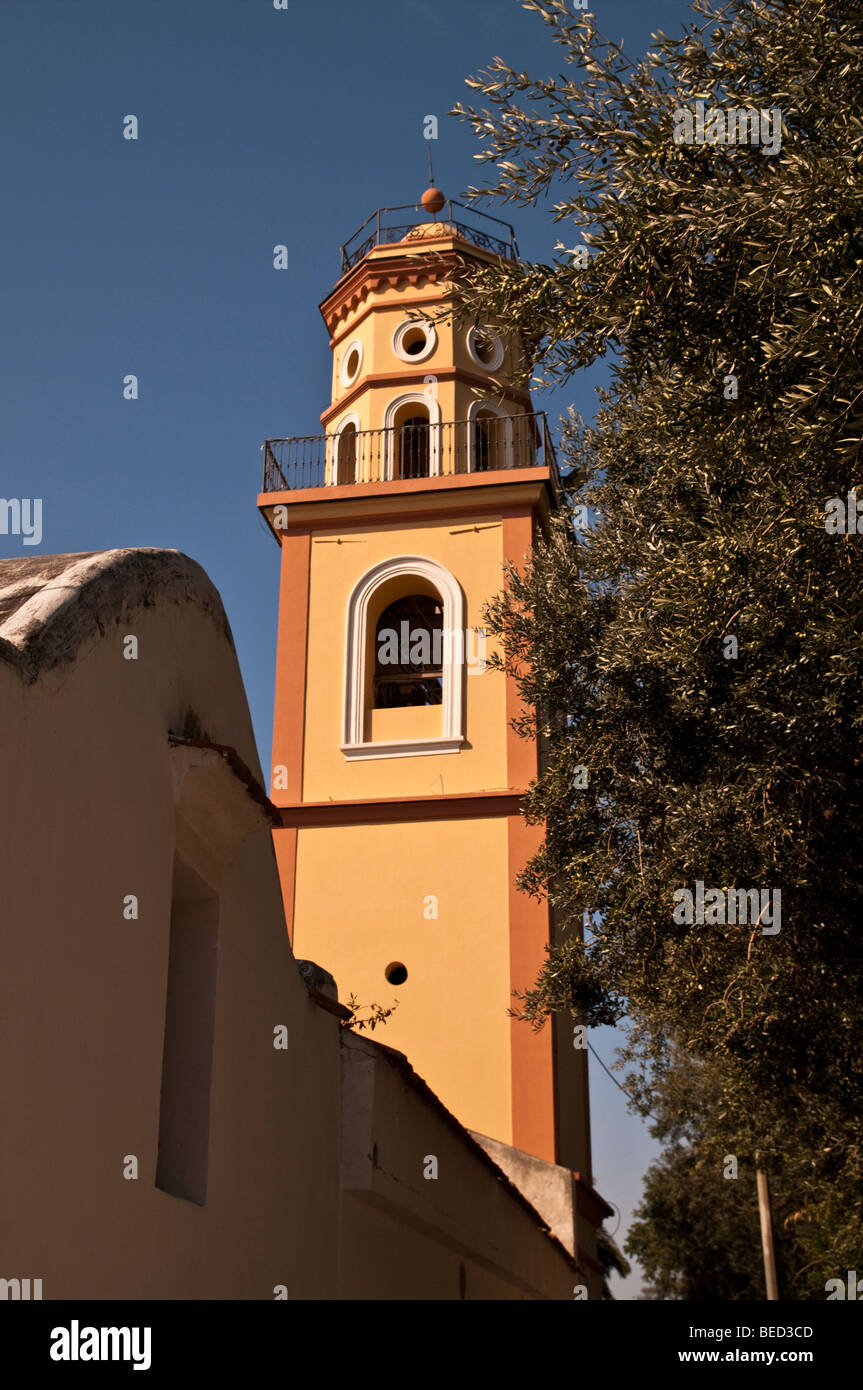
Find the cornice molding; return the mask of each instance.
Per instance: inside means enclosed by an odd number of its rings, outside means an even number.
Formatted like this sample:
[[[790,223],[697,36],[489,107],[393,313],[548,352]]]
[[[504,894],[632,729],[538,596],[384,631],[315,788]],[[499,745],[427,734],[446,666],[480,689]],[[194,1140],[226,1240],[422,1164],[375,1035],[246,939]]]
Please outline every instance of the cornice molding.
[[[421,252],[401,252],[397,255],[374,259],[370,256],[362,260],[342,279],[318,306],[330,334],[334,336],[338,323],[354,310],[369,295],[387,289],[401,290],[408,287],[417,288],[438,283],[449,278],[451,272],[466,259],[484,260],[464,250],[452,248],[433,250],[424,247]]]

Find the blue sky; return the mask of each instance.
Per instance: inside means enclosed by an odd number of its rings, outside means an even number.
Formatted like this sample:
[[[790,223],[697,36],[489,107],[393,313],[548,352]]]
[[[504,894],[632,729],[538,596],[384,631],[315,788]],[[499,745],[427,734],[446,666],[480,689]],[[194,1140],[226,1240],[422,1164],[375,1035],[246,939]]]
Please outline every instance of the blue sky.
[[[511,0],[293,0],[280,12],[270,0],[3,0],[0,36],[3,333],[0,345],[0,496],[43,499],[43,543],[24,548],[21,537],[0,535],[0,557],[143,546],[179,548],[203,565],[221,592],[235,636],[263,765],[270,757],[279,553],[254,509],[265,437],[318,433],[330,383],[328,340],[317,306],[339,276],[338,248],[377,206],[413,202],[428,182],[423,117],[437,114],[440,138],[432,145],[437,184],[456,199],[479,176],[471,130],[445,112],[472,95],[463,83],[496,55],[539,76],[560,71],[562,54],[539,19]],[[622,1211],[622,1235],[655,1146],[604,1073],[591,1061],[594,1167],[598,1187]],[[597,0],[598,26],[636,55],[657,28],[676,35],[688,16],[681,0]],[[513,222],[524,257],[549,260],[563,229],[552,223],[547,206],[523,211],[492,206],[488,210]],[[602,367],[534,403],[556,417],[571,403],[591,418]],[[611,1063],[616,1037],[607,1028],[591,1035],[598,1052]],[[273,270],[275,244],[288,245],[289,270]],[[125,375],[139,377],[139,400],[123,400]],[[123,117],[138,116],[139,139],[123,139]],[[634,1296],[638,1274],[616,1287],[619,1296]]]

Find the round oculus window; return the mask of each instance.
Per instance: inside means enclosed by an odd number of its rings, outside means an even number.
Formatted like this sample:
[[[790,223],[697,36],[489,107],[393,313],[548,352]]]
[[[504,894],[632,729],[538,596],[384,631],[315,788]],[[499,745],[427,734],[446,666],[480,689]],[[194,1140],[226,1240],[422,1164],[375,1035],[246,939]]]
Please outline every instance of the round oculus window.
[[[432,324],[416,320],[407,320],[398,327],[393,336],[393,348],[397,357],[406,362],[418,362],[427,359],[433,352],[437,343],[437,333]]]
[[[358,377],[362,363],[363,353],[362,342],[355,340],[346,347],[342,360],[340,374],[340,379],[343,386],[350,386]]]
[[[502,365],[504,357],[504,349],[501,337],[488,328],[471,327],[467,335],[467,346],[469,354],[475,364],[487,371],[495,371]]]

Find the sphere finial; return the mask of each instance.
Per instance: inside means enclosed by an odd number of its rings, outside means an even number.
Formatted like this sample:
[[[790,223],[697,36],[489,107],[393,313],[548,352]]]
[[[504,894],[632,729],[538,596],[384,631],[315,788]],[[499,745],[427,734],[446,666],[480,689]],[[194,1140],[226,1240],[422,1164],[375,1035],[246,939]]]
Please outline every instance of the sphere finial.
[[[424,209],[435,218],[437,214],[443,207],[446,201],[445,195],[435,186],[430,142],[427,146],[429,173],[429,186],[421,197],[421,202]]]
[[[434,216],[444,207],[446,200],[445,196],[442,191],[432,184],[421,196],[421,202],[423,207],[426,211]]]

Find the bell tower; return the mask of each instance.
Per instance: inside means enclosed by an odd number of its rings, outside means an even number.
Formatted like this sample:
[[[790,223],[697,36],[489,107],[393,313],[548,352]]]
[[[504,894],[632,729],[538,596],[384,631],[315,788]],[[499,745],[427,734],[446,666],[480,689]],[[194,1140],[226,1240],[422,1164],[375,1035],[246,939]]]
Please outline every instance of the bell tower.
[[[568,1020],[536,1032],[508,1017],[513,992],[532,986],[554,931],[547,906],[517,891],[514,880],[537,846],[540,832],[520,817],[520,799],[537,770],[538,744],[517,737],[510,723],[523,712],[514,681],[489,667],[482,606],[501,589],[505,562],[522,564],[561,491],[545,416],[533,410],[529,393],[516,384],[521,345],[504,323],[461,325],[443,317],[461,264],[516,258],[511,227],[453,202],[431,187],[418,206],[378,209],[341,250],[341,277],[320,306],[332,350],[332,390],[317,437],[267,440],[259,506],[282,550],[271,796],[283,818],[274,835],[293,950],[332,971],[344,997],[398,1007],[377,1037],[400,1052],[466,1128],[591,1177],[586,1054],[575,1048]]]

